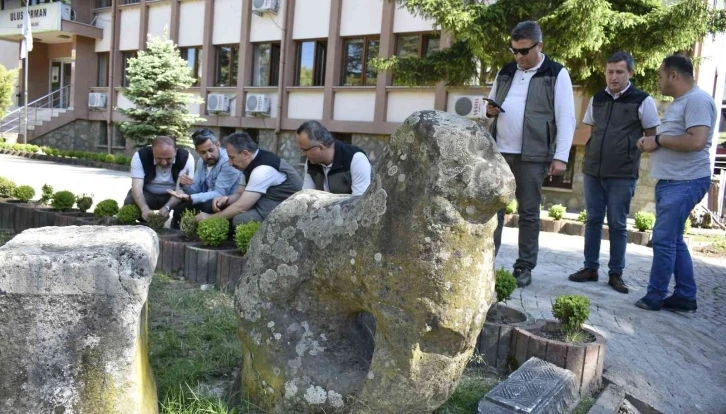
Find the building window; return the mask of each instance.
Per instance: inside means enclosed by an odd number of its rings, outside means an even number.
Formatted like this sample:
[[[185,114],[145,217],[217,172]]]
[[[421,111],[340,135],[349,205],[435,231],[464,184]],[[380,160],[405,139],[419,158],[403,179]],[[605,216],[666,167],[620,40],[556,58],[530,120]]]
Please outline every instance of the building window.
[[[124,135],[122,131],[119,127],[118,124],[114,124],[113,131],[112,143],[112,147],[121,148],[125,148],[126,146],[126,140]]]
[[[279,74],[280,50],[280,45],[277,43],[254,44],[253,73],[253,79],[252,86],[278,86]]]
[[[323,86],[325,80],[327,41],[305,41],[297,43],[295,81],[295,86]]]
[[[133,4],[138,3],[141,1],[139,0],[124,0],[124,4]]]
[[[138,51],[123,51],[122,54],[122,62],[123,66],[122,77],[122,87],[129,87],[129,80],[127,75],[127,71],[130,59],[136,57]]]
[[[560,176],[546,176],[542,187],[558,188],[567,189],[572,189],[573,178],[575,169],[576,153],[576,147],[573,145],[571,148],[568,158],[567,166],[566,170],[564,174]]]
[[[102,8],[111,7],[112,0],[96,0],[96,8]]]
[[[334,138],[340,141],[348,144],[352,144],[352,135],[351,133],[347,133],[333,132],[332,134]]]
[[[96,86],[101,87],[108,87],[109,61],[110,52],[104,52],[100,53],[97,53],[97,79]]]
[[[187,63],[195,80],[192,86],[199,86],[202,74],[202,47],[189,47],[187,48],[180,48],[180,55]]]
[[[347,39],[344,44],[344,71],[342,85],[347,86],[371,86],[376,84],[377,72],[369,67],[370,61],[379,55],[379,38],[357,38],[355,39]]]
[[[246,128],[241,130],[244,132],[248,134],[252,139],[255,143],[259,144],[259,129]]]
[[[230,46],[216,46],[215,82],[214,85],[222,87],[227,86],[237,86],[237,75],[239,52],[239,46],[228,45]]]
[[[397,38],[397,56],[400,58],[412,57],[417,58],[422,58],[428,55],[430,52],[440,50],[440,35],[426,34],[416,34],[414,35],[399,35]]]
[[[221,140],[225,138],[230,135],[234,134],[237,130],[233,127],[220,127],[218,139]]]

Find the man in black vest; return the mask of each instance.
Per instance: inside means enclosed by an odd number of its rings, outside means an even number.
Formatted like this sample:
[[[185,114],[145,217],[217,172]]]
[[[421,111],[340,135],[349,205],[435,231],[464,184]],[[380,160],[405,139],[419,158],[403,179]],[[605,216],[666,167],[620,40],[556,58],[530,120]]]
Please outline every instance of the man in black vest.
[[[490,129],[500,151],[507,162],[515,178],[519,215],[519,256],[514,265],[514,273],[518,286],[523,287],[531,284],[531,272],[537,264],[540,221],[541,190],[546,175],[561,175],[565,172],[576,124],[572,86],[567,70],[543,54],[542,32],[536,22],[526,21],[518,24],[512,31],[509,51],[514,55],[515,61],[503,67],[497,75],[489,96],[502,107],[502,111],[491,105],[487,106],[486,116],[492,121]],[[495,255],[498,251],[501,241],[504,213],[502,209],[498,214],[498,226],[494,235]]]
[[[186,150],[177,148],[174,138],[166,136],[158,136],[152,141],[152,145],[139,149],[134,155],[131,162],[132,187],[124,201],[124,205],[136,204],[141,211],[142,217],[145,221],[148,214],[155,210],[159,210],[161,214],[168,215],[170,210],[167,206],[171,196],[166,190],[175,189],[180,174],[194,175],[194,160]]]
[[[609,229],[610,251],[608,284],[618,292],[625,293],[629,291],[622,279],[627,241],[627,218],[638,178],[641,153],[637,147],[638,140],[644,135],[653,135],[660,122],[655,102],[648,94],[635,88],[629,81],[634,72],[634,60],[630,54],[618,51],[607,60],[605,75],[608,87],[593,95],[582,123],[590,125],[591,135],[586,145],[583,163],[583,179],[587,216],[584,252],[584,268],[569,276],[569,280],[577,282],[598,281],[599,257],[603,223],[606,215]]]
[[[197,220],[203,220],[210,217],[224,217],[232,220],[234,226],[252,221],[262,222],[271,212],[274,208],[296,192],[302,190],[302,179],[295,169],[272,152],[260,149],[248,134],[243,132],[238,132],[227,137],[223,140],[231,165],[243,173],[245,180],[245,185],[240,187],[236,194],[215,198],[212,204],[216,213],[211,215],[203,212],[197,215]]]
[[[301,151],[306,157],[305,171],[303,189],[315,189],[336,194],[343,194],[362,195],[367,189],[371,181],[371,164],[364,151],[358,147],[344,143],[333,138],[329,131],[318,121],[306,121],[297,130],[297,143]]]

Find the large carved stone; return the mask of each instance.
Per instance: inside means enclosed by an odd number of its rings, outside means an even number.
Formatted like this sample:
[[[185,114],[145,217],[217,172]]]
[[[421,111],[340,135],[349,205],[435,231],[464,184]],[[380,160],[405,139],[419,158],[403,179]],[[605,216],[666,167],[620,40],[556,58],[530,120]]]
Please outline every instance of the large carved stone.
[[[155,384],[149,363],[146,333],[146,299],[158,253],[158,241],[154,232],[144,227],[68,226],[26,230],[0,249],[0,414],[54,413],[143,414],[157,412],[157,400]]]
[[[496,211],[504,207],[514,195],[514,179],[489,134],[476,123],[444,112],[425,111],[412,114],[392,137],[369,190],[361,197],[306,191],[298,193],[274,209],[252,241],[245,270],[235,292],[244,356],[242,390],[272,413],[344,412],[369,413],[422,413],[434,410],[449,398],[473,350],[494,293],[492,233],[496,225]]]

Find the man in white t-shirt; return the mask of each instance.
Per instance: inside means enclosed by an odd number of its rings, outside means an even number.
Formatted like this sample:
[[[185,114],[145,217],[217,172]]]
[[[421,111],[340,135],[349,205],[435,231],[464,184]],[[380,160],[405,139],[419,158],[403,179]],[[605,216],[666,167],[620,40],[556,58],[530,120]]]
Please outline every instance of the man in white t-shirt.
[[[176,143],[173,138],[166,136],[159,136],[152,141],[152,145],[139,149],[132,158],[130,171],[132,180],[132,187],[124,201],[124,205],[136,204],[139,208],[144,221],[150,212],[157,210],[164,215],[169,215],[169,209],[164,207],[169,201],[171,196],[168,191],[176,189],[179,175],[194,175],[194,159],[187,150],[176,147]]]
[[[336,194],[343,194],[362,195],[370,185],[372,168],[369,160],[364,151],[358,147],[336,140],[324,126],[318,121],[306,121],[297,130],[297,143],[301,151],[307,158],[305,166],[303,189],[315,189]]]
[[[295,169],[286,162],[273,153],[259,148],[257,143],[246,133],[239,132],[226,137],[223,141],[231,165],[243,173],[246,185],[240,187],[236,194],[215,198],[213,204],[214,214],[200,213],[196,216],[199,221],[211,217],[224,217],[232,220],[234,226],[251,221],[261,222],[271,213],[274,208],[296,192],[302,190],[302,179]]]

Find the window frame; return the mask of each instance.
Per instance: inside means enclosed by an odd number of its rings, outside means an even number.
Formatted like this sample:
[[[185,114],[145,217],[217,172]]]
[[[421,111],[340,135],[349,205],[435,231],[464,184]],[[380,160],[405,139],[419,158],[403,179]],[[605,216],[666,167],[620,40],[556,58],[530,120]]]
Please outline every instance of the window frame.
[[[567,168],[563,174],[559,176],[551,176],[547,175],[543,181],[542,189],[559,189],[570,190],[573,188],[575,168],[577,150],[577,146],[572,145],[568,156]]]
[[[323,38],[324,39],[317,39],[299,40],[295,41],[296,52],[294,71],[293,85],[297,86],[320,87],[325,85],[325,79],[328,53],[327,48],[327,39]],[[304,43],[314,43],[313,56],[312,85],[300,85],[300,81],[302,57],[302,51]],[[322,52],[323,54],[322,59],[319,55],[320,45],[323,45]],[[315,81],[319,79],[319,84]]]
[[[130,51],[129,50],[125,51],[121,51],[122,56],[121,57],[122,68],[121,79],[121,87],[129,87],[128,81],[127,70],[128,66],[128,62],[131,58],[135,58],[139,55],[137,50]]]
[[[260,42],[258,43],[253,43],[252,58],[252,77],[250,86],[255,87],[279,87],[279,74],[281,55],[281,42]],[[255,75],[258,62],[258,53],[259,47],[265,45],[269,45],[270,49],[270,61],[267,73],[267,85],[255,85]]]
[[[190,68],[195,81],[192,85],[192,87],[200,87],[202,78],[203,54],[203,46],[193,46],[189,47],[179,47],[180,56],[189,64],[188,55],[188,51],[194,48],[195,54],[194,66]]]
[[[97,72],[96,87],[108,88],[109,84],[110,56],[110,52],[96,52],[97,58]],[[102,77],[101,68],[101,61],[104,56],[106,61],[105,64],[105,72]],[[104,80],[101,82],[102,78]]]
[[[440,32],[412,32],[410,33],[397,33],[395,37],[395,46],[396,56],[400,56],[400,39],[403,37],[409,37],[418,36],[418,51],[417,49],[418,58],[420,59],[428,55],[428,40],[433,39],[437,39],[441,40]]]
[[[379,52],[380,55],[380,35],[370,35],[366,36],[359,36],[344,38],[342,40],[343,53],[341,54],[342,62],[342,68],[341,73],[340,86],[358,87],[375,86],[375,84],[371,85],[367,85],[368,58],[370,42],[374,41],[378,42]],[[347,77],[346,75],[348,60],[347,46],[350,41],[354,41],[357,40],[363,40],[364,44],[361,70],[361,85],[346,85]],[[378,71],[376,71],[376,84],[377,82],[377,77]]]
[[[236,87],[238,80],[238,66],[235,62],[235,56],[237,59],[237,63],[238,63],[240,50],[239,44],[227,44],[223,45],[214,45],[215,53],[214,64],[215,68],[214,87]],[[221,68],[219,63],[220,55],[220,51],[224,48],[229,48],[229,67],[228,65],[229,80],[228,84],[222,85],[220,81],[221,73]]]

